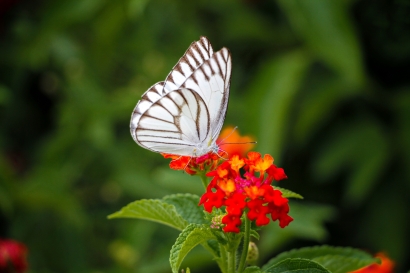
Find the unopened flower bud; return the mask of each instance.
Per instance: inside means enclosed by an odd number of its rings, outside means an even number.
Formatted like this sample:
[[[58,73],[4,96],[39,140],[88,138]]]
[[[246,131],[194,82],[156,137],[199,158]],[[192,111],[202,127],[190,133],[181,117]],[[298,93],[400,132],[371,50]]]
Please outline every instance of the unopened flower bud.
[[[259,252],[257,247],[255,243],[253,242],[249,242],[249,244],[247,256],[246,260],[248,264],[253,264],[258,260],[259,256]]]
[[[210,227],[213,229],[219,229],[223,227],[222,219],[224,215],[219,215],[214,217],[213,216]]]

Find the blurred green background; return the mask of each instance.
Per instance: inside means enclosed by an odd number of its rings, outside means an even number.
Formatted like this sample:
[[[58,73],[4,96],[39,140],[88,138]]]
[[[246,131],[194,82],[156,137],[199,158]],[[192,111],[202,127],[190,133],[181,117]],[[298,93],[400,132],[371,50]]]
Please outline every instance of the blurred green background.
[[[56,1],[0,0],[0,236],[20,240],[29,247],[30,272],[116,272],[170,272],[168,260],[169,251],[178,234],[176,230],[153,223],[133,220],[107,220],[106,216],[134,200],[145,198],[161,198],[165,195],[179,192],[202,193],[200,180],[168,169],[168,162],[159,155],[143,149],[133,142],[129,132],[130,115],[141,94],[155,82],[162,81],[191,43],[203,35],[209,38],[215,50],[225,46],[231,50],[233,61],[230,102],[225,124],[238,126],[241,133],[253,136],[258,142],[255,150],[273,155],[277,165],[285,168],[289,178],[280,185],[302,194],[306,200],[291,203],[291,214],[296,220],[283,231],[276,224],[264,229],[260,242],[261,263],[280,252],[291,248],[324,243],[361,248],[372,252],[385,251],[397,262],[397,272],[409,270],[410,149],[410,2],[403,0],[282,0],[274,1],[252,0],[200,1],[164,0],[62,0]],[[209,256],[199,248],[184,263],[196,272],[217,272]]]

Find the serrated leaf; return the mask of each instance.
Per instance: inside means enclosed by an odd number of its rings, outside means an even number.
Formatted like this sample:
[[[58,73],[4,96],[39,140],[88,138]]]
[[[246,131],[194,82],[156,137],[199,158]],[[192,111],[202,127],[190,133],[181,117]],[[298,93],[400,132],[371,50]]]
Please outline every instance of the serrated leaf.
[[[282,196],[286,198],[292,198],[303,199],[303,195],[302,197],[301,195],[291,191],[290,190],[279,187],[274,186],[273,188],[277,190],[280,190],[282,192]]]
[[[328,269],[333,273],[344,273],[354,271],[361,268],[373,263],[377,262],[377,258],[373,258],[371,257],[367,259],[358,258],[354,257],[347,257],[339,255],[327,255],[312,259]]]
[[[209,240],[216,239],[212,233],[209,229],[205,228],[202,226],[194,224],[189,224],[180,234],[175,243],[172,247],[170,255],[170,262],[173,273],[178,273],[179,268],[182,262],[185,257],[193,248],[199,244],[204,243]]]
[[[265,272],[274,273],[284,273],[288,272],[297,273],[330,273],[332,272],[328,270],[318,263],[314,261],[306,259],[298,258],[290,258],[285,260],[284,260],[268,268]]]
[[[251,267],[247,267],[243,272],[244,273],[260,273],[262,272],[260,268],[256,266],[249,266]]]
[[[307,247],[293,250],[286,252],[282,253],[268,261],[268,262],[263,268],[267,268],[271,266],[289,258],[299,258],[308,259],[312,260],[321,257],[331,255],[338,255],[342,257],[350,258],[354,258],[360,260],[366,261],[373,260],[374,262],[374,258],[369,254],[363,251],[351,248],[345,247],[334,247],[325,245],[323,246]]]
[[[167,196],[162,199],[165,202],[174,206],[176,210],[188,223],[203,224],[207,223],[203,216],[203,208],[198,205],[200,197],[196,195],[190,194],[176,194]]]
[[[143,199],[131,203],[124,207],[119,211],[108,216],[109,219],[118,218],[130,218],[143,219],[152,221],[156,222],[181,230],[185,228],[188,224],[176,210],[174,206],[167,203],[163,201],[151,199],[152,200]]]

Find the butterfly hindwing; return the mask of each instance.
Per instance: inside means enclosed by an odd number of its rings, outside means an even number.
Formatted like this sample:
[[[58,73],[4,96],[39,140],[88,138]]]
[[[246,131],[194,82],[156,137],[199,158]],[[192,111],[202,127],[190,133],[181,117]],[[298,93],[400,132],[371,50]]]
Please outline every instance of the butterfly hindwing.
[[[153,104],[141,117],[135,134],[137,143],[146,148],[158,152],[190,156],[194,155],[197,144],[205,142],[210,134],[210,123],[208,110],[202,98],[195,92],[191,90],[183,88],[170,92]]]

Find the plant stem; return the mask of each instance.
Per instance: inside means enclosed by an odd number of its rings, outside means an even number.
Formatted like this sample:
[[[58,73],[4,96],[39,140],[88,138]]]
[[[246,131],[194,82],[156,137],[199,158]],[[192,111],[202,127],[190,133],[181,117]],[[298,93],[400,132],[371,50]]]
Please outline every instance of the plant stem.
[[[221,245],[219,246],[220,250],[220,255],[221,263],[220,267],[222,272],[224,273],[228,273],[227,268],[227,252],[225,248]]]
[[[228,273],[235,273],[235,251],[228,251]]]
[[[202,173],[200,176],[201,180],[205,190],[206,191],[208,184],[208,180],[205,174],[206,173]]]
[[[246,264],[246,260],[248,252],[249,243],[250,239],[250,229],[251,224],[250,220],[246,217],[245,218],[245,233],[243,239],[243,243],[242,252],[239,265],[238,268],[238,273],[244,272],[243,271],[244,269]]]

